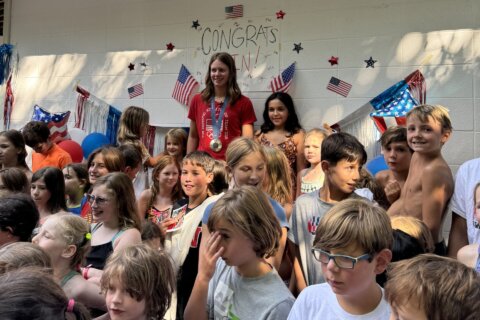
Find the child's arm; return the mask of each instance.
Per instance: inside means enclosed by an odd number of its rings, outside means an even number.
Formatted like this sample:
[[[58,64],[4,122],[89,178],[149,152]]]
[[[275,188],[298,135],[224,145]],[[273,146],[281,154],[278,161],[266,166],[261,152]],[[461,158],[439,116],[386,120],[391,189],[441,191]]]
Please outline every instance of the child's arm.
[[[151,191],[152,190],[148,189],[143,191],[137,201],[138,215],[139,213],[140,221],[143,223],[145,219],[148,208],[148,204],[151,197]]]
[[[241,134],[242,137],[253,138],[253,124],[243,124],[241,130],[242,133]]]
[[[97,284],[81,279],[82,281],[76,287],[73,292],[73,298],[80,301],[88,307],[102,310],[107,311],[106,303],[105,300],[105,296],[101,294],[100,288]]]
[[[192,152],[196,150],[198,146],[199,142],[198,132],[197,129],[196,122],[192,120],[190,122],[190,127],[189,134],[187,142],[187,151],[186,149],[187,154]]]
[[[452,184],[451,177],[445,172],[445,168],[436,166],[431,167],[427,167],[424,171],[422,179],[422,219],[431,232],[434,243],[438,243],[443,213],[445,212],[446,206],[452,194]]]
[[[466,219],[465,219],[456,213],[452,211],[452,217],[451,228],[449,236],[448,245],[448,256],[452,258],[457,258],[457,254],[460,249],[468,244],[467,227]]]
[[[299,293],[304,289],[306,288],[306,281],[301,267],[300,260],[300,254],[298,245],[291,243],[291,246],[293,251],[295,255],[293,262],[293,272],[295,276],[296,287]]]
[[[306,162],[304,154],[304,143],[305,135],[303,131],[303,130],[299,132],[294,136],[294,137],[296,141],[294,141],[296,145],[297,152],[296,157],[296,170],[295,175],[297,176],[305,167]]]
[[[141,235],[139,230],[135,228],[131,228],[126,230],[125,229],[124,233],[117,238],[114,243],[113,246],[114,251],[116,251],[132,245],[141,244]]]
[[[216,263],[218,259],[224,251],[224,247],[220,247],[221,236],[218,232],[214,232],[204,245],[200,245],[199,260],[199,266],[197,276],[188,302],[184,312],[184,320],[197,320],[208,319],[208,312],[206,308],[207,304],[208,292],[209,283],[215,273]]]
[[[296,198],[297,198],[302,194],[301,192],[301,188],[302,178],[305,174],[305,171],[308,169],[303,169],[298,173],[296,177],[297,181],[296,188]]]

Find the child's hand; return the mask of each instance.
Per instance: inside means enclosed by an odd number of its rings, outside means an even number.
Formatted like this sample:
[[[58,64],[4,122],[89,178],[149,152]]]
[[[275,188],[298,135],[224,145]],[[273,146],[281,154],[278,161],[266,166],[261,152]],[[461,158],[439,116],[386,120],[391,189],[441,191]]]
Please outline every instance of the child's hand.
[[[218,232],[214,232],[208,239],[205,245],[201,245],[200,248],[199,262],[198,275],[209,281],[213,276],[215,272],[216,265],[217,259],[224,253],[224,248],[220,246],[221,236]]]
[[[388,200],[390,204],[392,204],[400,197],[401,191],[401,187],[397,180],[389,180],[386,185],[384,189],[387,199]]]

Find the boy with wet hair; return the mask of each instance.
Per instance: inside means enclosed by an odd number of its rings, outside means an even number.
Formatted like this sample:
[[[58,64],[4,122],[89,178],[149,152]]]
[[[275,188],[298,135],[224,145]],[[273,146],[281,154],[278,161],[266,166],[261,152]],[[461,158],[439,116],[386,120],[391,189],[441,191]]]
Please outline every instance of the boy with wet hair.
[[[382,135],[380,141],[385,162],[388,166],[388,170],[382,170],[375,175],[375,179],[379,185],[383,188],[388,201],[391,204],[399,198],[402,188],[407,178],[409,170],[411,157],[413,152],[407,142],[407,131],[405,127],[395,126],[393,127],[389,127]]]
[[[297,289],[300,291],[307,286],[325,281],[320,265],[316,262],[311,252],[315,231],[320,221],[327,211],[337,203],[348,198],[361,198],[353,193],[360,178],[360,171],[367,159],[367,155],[363,146],[355,137],[347,133],[340,132],[331,135],[323,140],[321,148],[321,165],[325,176],[323,186],[318,190],[300,196],[296,201],[292,214],[290,223],[291,227],[288,234],[289,243],[291,251],[295,253],[294,264],[294,273]]]
[[[401,319],[431,320],[452,319],[472,320],[480,319],[480,278],[474,270],[453,259],[430,254],[424,254],[394,263],[388,268],[388,279],[385,289],[385,295],[395,317]]]
[[[387,212],[391,216],[403,215],[415,217],[423,221],[429,229],[435,244],[435,254],[446,255],[446,247],[442,235],[442,227],[443,219],[447,210],[447,205],[453,193],[454,185],[453,177],[450,168],[442,156],[441,149],[451,135],[452,127],[448,111],[445,107],[438,105],[421,105],[414,108],[407,113],[407,138],[409,146],[414,152],[411,159],[409,173],[398,200],[394,202]]]
[[[44,167],[50,166],[62,169],[68,164],[73,162],[69,153],[65,151],[50,139],[50,130],[47,124],[41,121],[30,121],[23,127],[22,132],[25,142],[29,146],[35,151],[32,154],[32,173]]]
[[[302,291],[292,309],[288,319],[320,319],[324,320],[335,319],[389,319],[390,309],[383,297],[383,290],[376,282],[376,276],[385,270],[392,257],[391,249],[393,240],[392,231],[389,218],[384,209],[365,200],[355,199],[347,199],[335,205],[322,219],[316,230],[315,238],[311,252],[317,263],[321,267],[323,275],[327,283],[323,283],[310,286]]]

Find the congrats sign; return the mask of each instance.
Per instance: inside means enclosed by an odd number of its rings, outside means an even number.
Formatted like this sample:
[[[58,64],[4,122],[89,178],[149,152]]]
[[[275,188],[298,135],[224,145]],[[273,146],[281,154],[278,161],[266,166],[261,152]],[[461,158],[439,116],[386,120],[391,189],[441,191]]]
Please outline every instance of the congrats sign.
[[[220,52],[227,52],[231,54],[235,60],[237,71],[237,80],[242,91],[271,91],[268,87],[270,82],[279,72],[279,52],[280,44],[278,22],[269,18],[245,19],[228,20],[219,24],[203,25],[199,31],[198,46],[194,52],[193,58],[194,70],[197,70],[195,77],[203,87],[210,57],[213,53]]]

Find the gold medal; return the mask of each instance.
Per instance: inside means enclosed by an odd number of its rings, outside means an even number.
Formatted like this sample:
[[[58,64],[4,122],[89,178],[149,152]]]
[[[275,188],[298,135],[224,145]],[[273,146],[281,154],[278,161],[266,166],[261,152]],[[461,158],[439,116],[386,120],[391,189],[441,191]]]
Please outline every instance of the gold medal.
[[[220,140],[218,139],[212,139],[210,143],[210,149],[215,152],[220,152],[222,149],[222,144]]]

